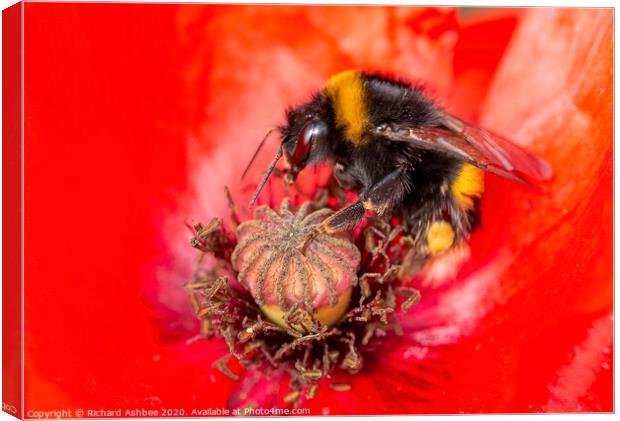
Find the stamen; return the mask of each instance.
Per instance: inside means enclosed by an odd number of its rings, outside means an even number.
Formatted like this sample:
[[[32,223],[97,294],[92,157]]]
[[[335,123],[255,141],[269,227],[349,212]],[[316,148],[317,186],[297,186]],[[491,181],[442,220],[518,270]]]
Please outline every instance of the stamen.
[[[329,388],[335,391],[342,392],[346,392],[351,390],[351,386],[350,384],[338,383],[331,383],[329,386]]]

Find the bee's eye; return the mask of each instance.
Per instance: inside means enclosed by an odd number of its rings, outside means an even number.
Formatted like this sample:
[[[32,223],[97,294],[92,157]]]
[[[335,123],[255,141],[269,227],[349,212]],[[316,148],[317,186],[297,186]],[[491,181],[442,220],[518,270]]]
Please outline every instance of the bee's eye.
[[[327,135],[328,128],[324,122],[319,120],[311,120],[305,124],[298,136],[294,151],[290,158],[293,164],[304,164],[307,159],[310,152],[312,143],[320,139],[324,139]]]

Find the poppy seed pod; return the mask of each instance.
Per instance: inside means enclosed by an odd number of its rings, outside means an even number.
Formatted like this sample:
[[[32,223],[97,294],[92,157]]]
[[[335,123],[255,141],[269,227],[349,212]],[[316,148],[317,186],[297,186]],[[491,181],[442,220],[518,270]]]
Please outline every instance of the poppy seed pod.
[[[284,327],[284,316],[293,306],[300,305],[310,312],[315,312],[318,321],[329,326],[337,322],[348,307],[352,288],[357,282],[357,271],[360,261],[360,252],[350,240],[350,233],[324,234],[313,235],[315,228],[333,212],[330,208],[313,211],[311,202],[306,202],[296,210],[291,207],[289,200],[284,200],[278,212],[266,206],[261,206],[254,211],[255,219],[242,223],[237,230],[238,243],[231,258],[235,269],[239,272],[239,279],[251,293],[265,315],[273,322]]]

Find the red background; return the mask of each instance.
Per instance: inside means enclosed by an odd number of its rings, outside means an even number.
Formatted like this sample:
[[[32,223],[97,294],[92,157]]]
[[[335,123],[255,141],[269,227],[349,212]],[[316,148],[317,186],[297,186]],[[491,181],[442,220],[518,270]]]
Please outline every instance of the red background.
[[[305,16],[304,8],[265,8],[255,15],[252,7],[106,4],[59,4],[27,3],[25,25],[25,277],[26,411],[65,408],[103,409],[130,408],[225,407],[235,384],[211,368],[211,361],[226,352],[224,344],[201,341],[190,346],[184,343],[197,332],[179,281],[191,270],[176,247],[185,248],[182,221],[195,212],[222,209],[221,185],[235,178],[256,141],[292,99],[299,100],[332,73],[351,66],[396,68],[391,51],[363,50],[353,42],[351,55],[331,50],[330,31]],[[609,91],[596,96],[587,85],[579,103],[588,113],[592,143],[583,147],[568,135],[564,146],[542,139],[535,148],[559,170],[552,192],[571,185],[575,193],[539,211],[526,209],[532,193],[503,194],[505,185],[491,179],[485,214],[490,227],[499,226],[496,210],[519,206],[507,215],[505,242],[527,238],[510,249],[517,259],[500,285],[501,305],[485,320],[479,338],[449,352],[445,364],[453,369],[455,380],[433,392],[433,407],[410,407],[404,391],[401,400],[379,395],[373,408],[334,402],[334,413],[471,412],[527,412],[547,409],[574,410],[611,410],[611,372],[585,364],[584,372],[571,377],[585,380],[585,391],[563,406],[548,406],[551,383],[572,391],[556,375],[597,325],[592,322],[603,319],[601,344],[609,343],[607,315],[611,314],[611,88],[611,40],[601,46],[602,62],[593,83],[607,83]],[[607,30],[610,13],[589,16],[567,13],[553,19],[561,24],[546,41],[558,49],[538,50],[519,66],[513,56],[513,67],[501,67],[505,83],[490,83],[523,12],[506,9],[476,14],[458,22],[454,12],[426,11],[406,21],[412,30],[427,34],[429,57],[403,67],[425,80],[462,117],[479,117],[482,100],[487,98],[486,120],[497,127],[516,131],[527,118],[531,98],[549,103],[527,73],[530,65],[563,56],[562,27],[570,37],[574,21]],[[305,68],[277,67],[283,63],[260,62],[260,51],[280,42],[309,63]],[[364,12],[316,8],[327,29],[347,28],[347,21],[365,31],[353,17]],[[189,176],[197,165],[195,156],[214,157],[196,197],[204,203],[187,205],[186,194],[197,188]],[[408,377],[382,377],[383,391],[408,387]],[[451,51],[443,51],[443,31],[463,25]],[[357,396],[364,399],[377,386],[360,375]],[[484,257],[494,245],[482,234],[472,242]],[[510,82],[511,70],[521,74],[525,89]],[[583,75],[576,70],[567,77],[582,87]],[[611,355],[591,357],[598,364],[611,364]],[[557,77],[543,67],[537,77],[551,78]],[[574,54],[585,54],[588,45],[578,44]],[[177,273],[167,286],[165,270]],[[173,230],[180,243],[170,242],[169,226]],[[568,208],[568,219],[560,218],[562,207]],[[484,344],[482,354],[473,352],[475,345]],[[264,18],[270,11],[281,20]],[[588,162],[585,171],[574,166]],[[528,35],[519,33],[524,46]]]

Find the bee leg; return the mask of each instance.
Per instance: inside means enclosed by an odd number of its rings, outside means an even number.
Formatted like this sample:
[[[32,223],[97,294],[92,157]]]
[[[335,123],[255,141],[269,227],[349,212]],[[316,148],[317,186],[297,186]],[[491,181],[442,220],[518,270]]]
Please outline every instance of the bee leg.
[[[407,182],[404,177],[406,170],[406,166],[399,166],[398,168],[387,175],[382,179],[360,194],[360,199],[356,202],[332,215],[321,224],[318,229],[323,232],[330,233],[352,229],[363,219],[366,210],[371,210],[380,215],[398,203],[399,203],[407,188]]]
[[[408,180],[406,173],[407,166],[401,165],[395,170],[391,172],[379,181],[371,186],[360,195],[360,200],[364,205],[365,209],[374,211],[376,214],[381,215],[401,203],[401,201],[409,187]]]
[[[363,218],[365,214],[365,210],[364,205],[360,200],[335,213],[320,224],[314,227],[300,248],[303,252],[308,244],[318,235],[323,234],[329,234],[349,230],[356,226]]]
[[[317,227],[320,232],[331,234],[330,233],[343,231],[351,229],[357,225],[363,219],[366,210],[362,201],[358,201],[344,208],[337,212],[327,219],[319,226]]]

